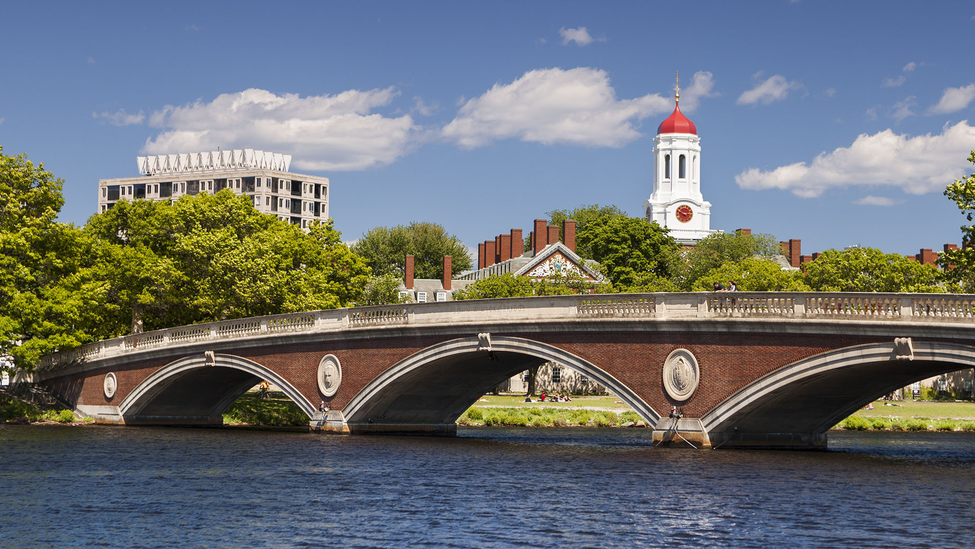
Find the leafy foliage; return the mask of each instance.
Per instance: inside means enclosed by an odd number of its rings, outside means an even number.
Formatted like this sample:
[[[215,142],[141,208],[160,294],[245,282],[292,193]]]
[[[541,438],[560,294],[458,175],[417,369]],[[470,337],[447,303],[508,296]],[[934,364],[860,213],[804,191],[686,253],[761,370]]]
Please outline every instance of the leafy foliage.
[[[354,251],[365,259],[375,276],[393,275],[402,278],[405,268],[405,255],[414,255],[414,272],[416,278],[436,279],[443,277],[443,256],[452,256],[452,271],[457,272],[471,269],[472,261],[468,250],[456,236],[448,234],[441,225],[427,222],[413,223],[407,226],[377,227],[370,230],[354,245]]]
[[[476,281],[465,288],[454,293],[453,298],[457,300],[482,299],[517,297],[567,295],[583,293],[608,293],[613,290],[609,285],[596,283],[571,276],[535,280],[522,276],[515,276],[511,273],[505,273]]]
[[[582,205],[572,210],[555,210],[548,213],[550,219],[549,223],[560,227],[560,238],[564,238],[564,234],[561,234],[561,225],[566,220],[575,220],[577,234],[595,222],[614,217],[625,217],[625,213],[618,207],[614,205],[606,206],[595,205]],[[576,253],[585,259],[594,259],[588,247],[580,247],[577,240]]]
[[[655,223],[651,224],[643,219],[624,216],[608,216],[594,219],[581,230],[577,230],[577,248],[584,249],[599,263],[614,287],[623,288],[639,286],[653,279],[647,277],[671,278],[677,274],[677,268],[680,260],[681,246],[669,235],[667,230]]]
[[[805,265],[805,281],[815,291],[850,292],[945,292],[944,287],[939,284],[939,270],[931,265],[925,265],[898,254],[885,254],[881,251],[873,248],[850,248],[843,251],[828,250],[819,255],[817,259]]]
[[[685,254],[684,259],[686,266],[678,282],[685,289],[697,288],[702,285],[696,283],[699,278],[719,267],[754,257],[770,258],[780,253],[779,244],[773,236],[765,234],[753,235],[740,232],[733,233],[714,233],[701,240]]]
[[[726,263],[708,272],[694,281],[692,289],[696,291],[710,291],[716,282],[727,286],[730,281],[735,281],[738,291],[810,291],[809,287],[804,281],[801,271],[785,270],[775,261],[758,257],[747,257],[738,261]]]
[[[369,272],[365,262],[346,247],[331,222],[314,224],[309,233],[254,210],[249,197],[234,195],[231,191],[182,197],[174,204],[144,200],[118,202],[110,211],[92,216],[83,230],[54,221],[62,204],[61,181],[23,157],[5,157],[0,149],[0,273],[0,352],[12,354],[18,367],[30,370],[44,354],[131,332],[216,320],[346,306],[360,299]]]
[[[399,287],[400,279],[392,274],[378,276],[372,276],[366,285],[362,300],[357,304],[364,305],[379,305],[403,303],[407,301],[406,296],[399,296]]]
[[[975,248],[971,247],[975,240],[975,225],[965,225],[961,227],[963,245],[961,249],[948,251],[939,255],[938,261],[944,270],[944,275],[947,280],[960,284],[962,289],[966,292],[975,292]],[[957,179],[946,187],[944,195],[953,200],[969,222],[975,221],[975,172],[962,179]],[[972,151],[968,159],[975,165],[975,151]]]

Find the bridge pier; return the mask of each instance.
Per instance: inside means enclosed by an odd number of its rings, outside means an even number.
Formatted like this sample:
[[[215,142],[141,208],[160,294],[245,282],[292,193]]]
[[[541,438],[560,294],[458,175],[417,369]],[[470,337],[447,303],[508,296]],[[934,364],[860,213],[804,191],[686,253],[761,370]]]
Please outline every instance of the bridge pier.
[[[652,443],[654,447],[665,447],[707,449],[711,448],[711,441],[707,432],[704,428],[701,420],[697,418],[680,418],[662,417],[657,421],[652,434]]]

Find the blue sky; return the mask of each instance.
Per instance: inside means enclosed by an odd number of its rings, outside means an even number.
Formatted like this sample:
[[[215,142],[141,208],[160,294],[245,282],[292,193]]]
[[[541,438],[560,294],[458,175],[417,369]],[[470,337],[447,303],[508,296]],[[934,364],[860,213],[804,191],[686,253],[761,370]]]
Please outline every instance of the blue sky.
[[[959,241],[963,216],[942,194],[945,184],[974,170],[966,158],[975,145],[975,4],[968,2],[785,2],[482,2],[232,2],[71,2],[5,3],[0,28],[0,51],[5,52],[0,87],[0,144],[6,154],[26,153],[65,180],[62,221],[82,224],[95,212],[97,179],[137,176],[136,155],[250,147],[293,155],[292,170],[331,178],[331,215],[347,241],[374,227],[434,220],[471,246],[515,227],[530,230],[532,220],[552,211],[587,204],[613,204],[638,217],[652,189],[652,144],[657,125],[672,112],[675,70],[681,72],[682,108],[702,137],[702,192],[712,204],[712,228],[730,231],[744,227],[784,239],[802,238],[804,253],[862,244],[905,255]]]

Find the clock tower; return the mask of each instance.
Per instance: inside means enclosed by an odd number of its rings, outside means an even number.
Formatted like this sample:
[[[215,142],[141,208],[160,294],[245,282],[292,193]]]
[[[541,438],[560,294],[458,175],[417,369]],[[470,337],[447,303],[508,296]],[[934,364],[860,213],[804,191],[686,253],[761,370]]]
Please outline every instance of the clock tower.
[[[647,220],[669,229],[671,234],[679,243],[691,245],[713,233],[710,229],[710,203],[704,200],[700,186],[700,165],[701,147],[695,124],[683,115],[679,107],[679,77],[675,89],[675,108],[672,114],[658,126],[657,134],[654,140],[654,181],[652,194],[644,204]]]

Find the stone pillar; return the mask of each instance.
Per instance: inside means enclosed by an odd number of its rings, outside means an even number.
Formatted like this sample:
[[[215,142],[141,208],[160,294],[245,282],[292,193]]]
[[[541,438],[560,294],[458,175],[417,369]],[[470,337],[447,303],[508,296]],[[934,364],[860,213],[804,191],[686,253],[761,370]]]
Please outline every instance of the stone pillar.
[[[534,254],[537,254],[548,244],[547,239],[548,235],[547,228],[547,220],[543,219],[536,219],[534,222],[534,230],[532,234],[532,245]]]
[[[443,270],[442,281],[443,289],[448,291],[452,290],[452,256],[443,256]]]
[[[564,220],[562,226],[563,242],[571,251],[575,252],[576,250],[575,238],[576,228],[576,222],[572,220]]]
[[[407,290],[412,290],[414,287],[414,255],[405,255],[404,278],[404,284]]]

